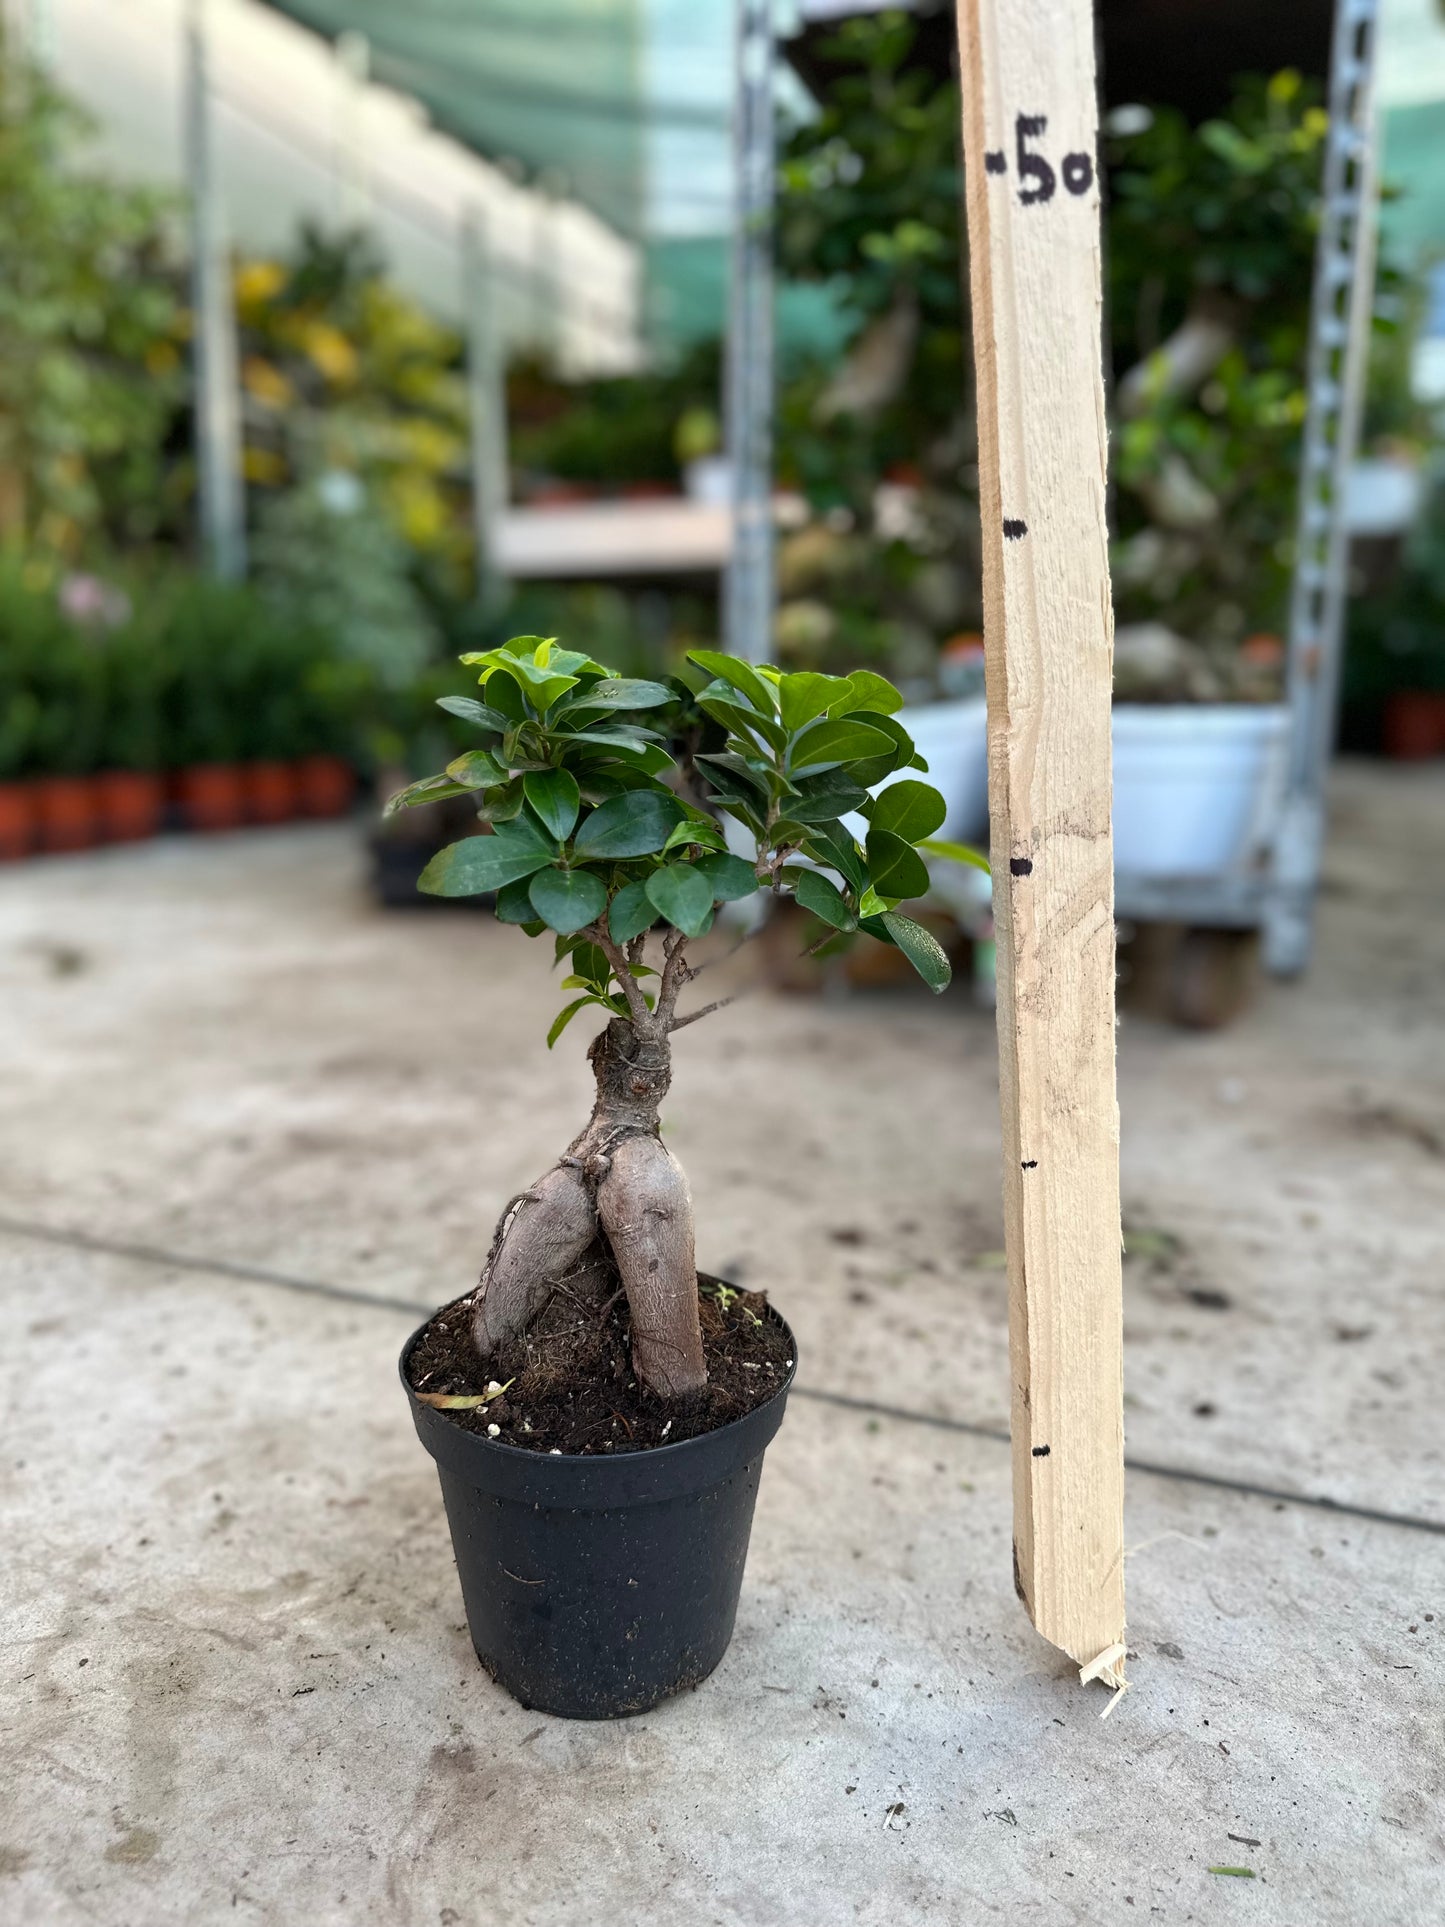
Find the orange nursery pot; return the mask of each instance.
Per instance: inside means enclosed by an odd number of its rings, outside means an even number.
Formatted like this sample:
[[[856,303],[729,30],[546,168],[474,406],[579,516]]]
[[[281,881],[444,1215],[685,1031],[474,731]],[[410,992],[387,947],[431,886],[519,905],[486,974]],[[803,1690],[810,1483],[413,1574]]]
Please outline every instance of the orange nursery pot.
[[[1424,760],[1445,754],[1445,692],[1421,691],[1396,691],[1387,700],[1384,716],[1384,745],[1387,755],[1396,760]]]
[[[175,776],[175,792],[189,828],[200,831],[218,831],[236,828],[246,820],[246,795],[240,768],[234,764],[197,764],[181,770]]]
[[[297,814],[299,798],[292,766],[282,761],[264,760],[245,764],[243,769],[247,814],[249,820],[256,823],[275,823],[287,820]]]
[[[166,790],[160,776],[151,772],[123,770],[101,772],[94,781],[102,837],[108,841],[142,840],[156,834],[162,822]]]
[[[351,804],[355,789],[355,775],[349,764],[339,756],[317,753],[298,760],[292,767],[302,813],[314,817],[332,817],[345,814]]]
[[[27,782],[2,782],[0,786],[0,861],[15,860],[28,855],[36,840],[36,822],[33,785]]]
[[[52,852],[85,849],[96,843],[99,829],[99,812],[93,776],[58,775],[36,779],[32,786],[41,849]]]

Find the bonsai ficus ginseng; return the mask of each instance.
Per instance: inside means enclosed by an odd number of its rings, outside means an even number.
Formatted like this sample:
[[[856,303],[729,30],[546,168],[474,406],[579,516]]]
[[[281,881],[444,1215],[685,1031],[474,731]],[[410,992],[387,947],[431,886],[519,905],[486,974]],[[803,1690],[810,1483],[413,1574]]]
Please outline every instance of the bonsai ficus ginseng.
[[[763,893],[792,898],[828,926],[897,947],[934,992],[948,985],[950,964],[934,936],[898,908],[929,888],[922,849],[981,863],[974,851],[935,840],[946,806],[934,787],[897,772],[927,767],[895,715],[903,699],[881,675],[786,673],[701,649],[688,659],[713,678],[696,694],[684,683],[625,678],[547,638],[524,637],[460,660],[479,669],[480,697],[444,696],[441,706],[477,727],[479,746],[391,799],[389,811],[471,793],[488,834],[470,836],[437,853],[421,876],[421,889],[448,898],[495,892],[495,915],[537,939],[550,932],[572,996],[550,1027],[549,1047],[578,1012],[596,1007],[609,1017],[589,1048],[597,1092],[589,1122],[550,1170],[508,1204],[498,1225],[474,1301],[473,1340],[484,1361],[524,1330],[557,1283],[603,1240],[628,1298],[633,1365],[640,1382],[661,1399],[685,1399],[705,1384],[691,1200],[684,1172],[660,1138],[660,1108],[672,1081],[672,1035],[728,1000],[679,1008],[697,969],[688,946],[709,932],[719,906]],[[678,717],[702,718],[715,744],[674,755]],[[722,819],[740,824],[754,856],[731,852]],[[861,843],[843,819],[864,819]]]
[[[439,852],[422,873],[422,888],[442,896],[493,895],[496,916],[549,944],[571,996],[550,1028],[549,1046],[582,1010],[606,1015],[589,1049],[597,1090],[590,1120],[553,1167],[505,1207],[476,1293],[439,1313],[407,1345],[401,1365],[418,1434],[438,1465],[473,1644],[484,1666],[524,1704],[564,1716],[598,1718],[638,1712],[708,1675],[730,1639],[763,1453],[780,1422],[796,1358],[790,1332],[767,1302],[712,1280],[700,1301],[691,1200],[682,1170],[660,1138],[660,1108],[670,1086],[672,1035],[727,1000],[683,999],[701,967],[689,947],[709,932],[719,907],[765,893],[795,899],[834,936],[855,932],[899,948],[934,991],[946,986],[950,967],[935,938],[898,908],[929,887],[920,847],[981,862],[969,851],[933,840],[946,811],[936,790],[904,772],[925,767],[896,716],[900,695],[879,675],[784,674],[708,651],[691,654],[707,685],[620,678],[583,654],[529,636],[464,660],[479,669],[480,696],[441,699],[479,732],[478,746],[391,800],[393,808],[471,795],[485,829]]]

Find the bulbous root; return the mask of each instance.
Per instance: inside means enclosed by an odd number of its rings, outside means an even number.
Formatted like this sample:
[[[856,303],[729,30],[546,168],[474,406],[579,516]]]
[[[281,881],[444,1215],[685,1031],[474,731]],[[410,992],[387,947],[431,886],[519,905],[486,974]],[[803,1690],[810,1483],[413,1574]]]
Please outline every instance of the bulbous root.
[[[541,1307],[554,1284],[577,1266],[597,1235],[597,1215],[590,1186],[582,1171],[573,1164],[558,1164],[510,1203],[501,1220],[484,1277],[484,1292],[473,1319],[473,1336],[479,1352],[485,1359],[498,1347],[519,1334]]]
[[[670,1083],[670,1054],[665,1033],[643,1033],[624,1020],[615,1020],[595,1040],[591,1053],[598,1093],[591,1121],[560,1162],[510,1203],[499,1224],[479,1290],[473,1322],[473,1339],[483,1359],[527,1328],[560,1282],[581,1267],[595,1243],[609,1247],[630,1306],[633,1366],[641,1383],[663,1398],[683,1398],[705,1385],[706,1373],[698,1316],[692,1203],[683,1170],[658,1138],[658,1109]]]
[[[626,1290],[631,1317],[632,1360],[639,1379],[662,1397],[682,1397],[701,1388],[707,1380],[697,1310],[697,1282],[691,1197],[682,1168],[657,1138],[636,1135],[623,1141],[612,1156],[610,1169],[597,1188],[598,1211]]]

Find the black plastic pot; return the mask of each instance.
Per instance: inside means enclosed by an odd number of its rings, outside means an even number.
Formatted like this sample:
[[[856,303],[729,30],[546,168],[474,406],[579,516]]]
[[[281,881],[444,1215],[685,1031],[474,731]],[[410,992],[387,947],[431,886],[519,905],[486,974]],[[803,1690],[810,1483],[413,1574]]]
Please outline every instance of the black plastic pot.
[[[764,1452],[781,1423],[797,1360],[790,1330],[772,1313],[787,1334],[795,1367],[772,1399],[724,1428],[673,1445],[589,1457],[534,1453],[466,1431],[416,1399],[408,1381],[407,1360],[419,1331],[402,1352],[401,1373],[420,1440],[437,1464],[473,1645],[485,1669],[525,1706],[563,1717],[599,1720],[637,1714],[707,1677],[721,1660],[732,1634]]]

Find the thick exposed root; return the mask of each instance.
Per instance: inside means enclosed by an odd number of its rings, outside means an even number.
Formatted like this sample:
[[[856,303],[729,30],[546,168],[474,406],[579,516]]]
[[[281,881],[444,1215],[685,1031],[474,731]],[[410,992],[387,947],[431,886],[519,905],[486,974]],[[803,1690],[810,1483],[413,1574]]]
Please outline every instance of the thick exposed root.
[[[588,1180],[577,1166],[565,1163],[556,1166],[511,1204],[501,1222],[482,1282],[481,1294],[473,1322],[473,1335],[480,1356],[487,1358],[496,1347],[519,1333],[538,1309],[550,1288],[579,1263],[597,1234],[597,1214]]]
[[[679,1397],[698,1390],[707,1380],[697,1313],[697,1282],[691,1197],[682,1168],[655,1136],[633,1134],[617,1145],[597,1191],[597,1208],[626,1290],[631,1317],[633,1364],[641,1381],[663,1397]]]

